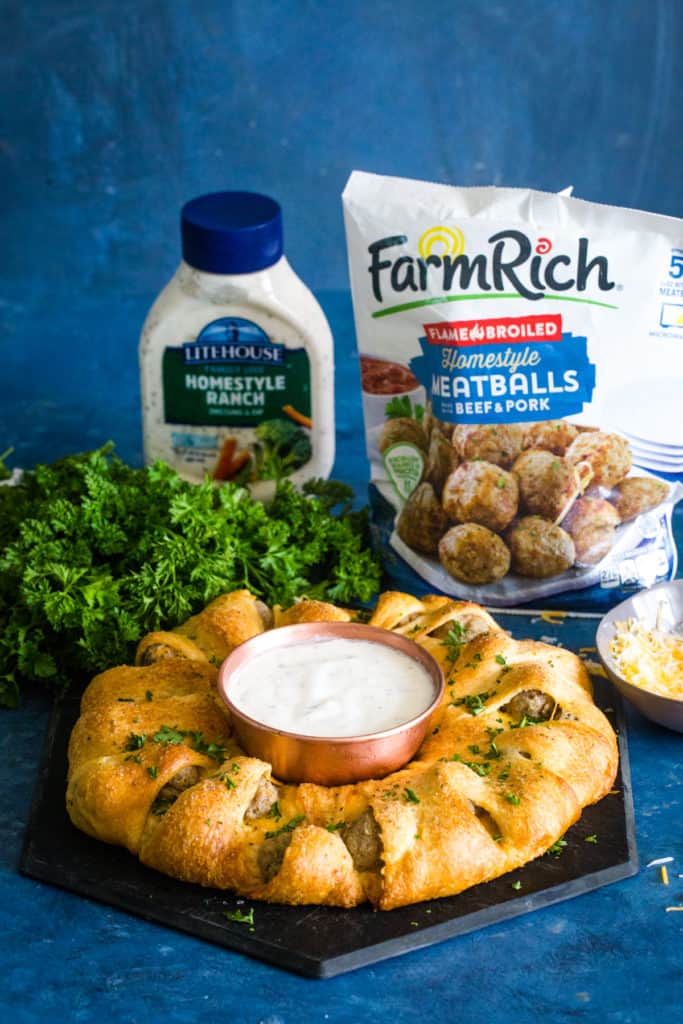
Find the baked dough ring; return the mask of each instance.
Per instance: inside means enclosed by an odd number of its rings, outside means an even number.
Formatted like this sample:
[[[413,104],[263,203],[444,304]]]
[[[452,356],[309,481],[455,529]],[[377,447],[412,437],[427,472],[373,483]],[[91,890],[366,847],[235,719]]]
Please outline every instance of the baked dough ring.
[[[570,652],[535,641],[514,641],[479,605],[435,595],[420,599],[394,591],[381,594],[370,623],[409,636],[430,651],[443,667],[447,686],[432,728],[412,762],[386,778],[346,786],[284,785],[271,778],[270,765],[241,752],[215,688],[216,663],[239,643],[266,629],[267,610],[246,590],[222,596],[174,631],[148,635],[138,647],[138,662],[162,637],[173,653],[145,665],[116,667],[95,677],[82,697],[82,712],[70,739],[67,809],[74,824],[94,837],[125,846],[148,866],[181,879],[272,902],[350,907],[366,901],[383,910],[458,892],[516,868],[545,852],[580,816],[582,808],[602,798],[611,789],[617,769],[617,746],[613,730],[593,701],[590,679],[581,661]],[[352,614],[325,602],[302,601],[285,610],[275,609],[275,626],[305,621],[348,621]]]
[[[136,654],[136,665],[144,666],[168,659],[185,659],[211,662],[218,665],[241,643],[262,632],[270,624],[271,618],[269,609],[247,590],[237,590],[220,596],[210,603],[204,610],[170,632],[156,632],[148,634],[140,641]]]

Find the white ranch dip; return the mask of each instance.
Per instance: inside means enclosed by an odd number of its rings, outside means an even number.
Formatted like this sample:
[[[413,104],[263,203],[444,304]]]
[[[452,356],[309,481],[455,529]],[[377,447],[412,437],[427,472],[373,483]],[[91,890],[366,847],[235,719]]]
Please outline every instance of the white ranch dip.
[[[390,729],[415,717],[428,707],[434,696],[432,678],[426,668],[399,650],[371,641],[343,638],[333,638],[271,649],[253,657],[230,680],[230,699],[239,710],[250,717],[272,728],[309,736],[338,737],[365,735]]]

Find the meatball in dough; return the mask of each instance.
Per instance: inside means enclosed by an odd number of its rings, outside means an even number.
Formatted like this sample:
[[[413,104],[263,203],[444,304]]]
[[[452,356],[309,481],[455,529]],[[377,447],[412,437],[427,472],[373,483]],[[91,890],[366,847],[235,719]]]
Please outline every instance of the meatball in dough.
[[[438,549],[440,562],[451,576],[463,582],[471,584],[485,584],[493,582],[506,575],[510,566],[510,551],[500,537],[485,527],[474,523],[467,523],[450,528],[440,541]]]
[[[511,553],[512,569],[520,575],[537,578],[543,578],[559,574],[572,566],[575,560],[574,544],[570,535],[560,527],[537,516],[522,517],[507,533],[506,537]]]
[[[571,464],[588,463],[593,472],[592,483],[607,488],[612,488],[626,477],[631,467],[632,458],[629,444],[625,439],[616,434],[599,431],[589,431],[580,433],[567,450],[566,457]]]
[[[481,460],[506,468],[510,467],[522,449],[524,430],[522,424],[498,424],[466,425],[460,424],[453,429],[452,442],[462,460]]]
[[[465,462],[448,476],[442,492],[442,504],[447,517],[461,523],[475,522],[499,533],[510,524],[517,513],[519,496],[517,480],[514,475],[487,461]]]
[[[629,477],[621,482],[616,488],[616,492],[612,500],[622,521],[627,521],[655,507],[665,500],[669,492],[669,486],[663,481],[648,477]]]
[[[565,454],[567,450],[578,434],[578,427],[565,420],[550,420],[527,424],[524,431],[523,445],[525,449],[532,448],[545,450],[561,456]]]
[[[549,520],[556,521],[564,517],[580,489],[580,482],[575,468],[563,458],[550,452],[537,449],[529,449],[521,454],[513,465],[512,470],[518,481],[521,507],[530,514],[537,514]]]

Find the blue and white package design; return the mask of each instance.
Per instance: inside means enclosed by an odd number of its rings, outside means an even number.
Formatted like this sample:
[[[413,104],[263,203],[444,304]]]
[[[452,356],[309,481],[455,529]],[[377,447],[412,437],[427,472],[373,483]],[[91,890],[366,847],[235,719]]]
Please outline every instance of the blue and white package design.
[[[679,413],[679,382],[683,377],[683,220],[590,203],[567,196],[521,189],[461,188],[353,172],[343,195],[352,294],[359,351],[367,452],[371,468],[371,505],[387,571],[398,585],[503,606],[543,602],[566,607],[605,608],[635,589],[674,576],[678,563],[671,525],[673,508],[683,493],[683,418]]]

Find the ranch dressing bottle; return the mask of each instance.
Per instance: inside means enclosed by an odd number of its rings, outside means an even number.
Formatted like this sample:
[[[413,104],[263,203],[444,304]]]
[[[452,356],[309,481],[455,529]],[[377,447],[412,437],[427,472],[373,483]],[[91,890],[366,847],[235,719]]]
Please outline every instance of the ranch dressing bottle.
[[[333,342],[328,323],[317,301],[291,268],[283,254],[281,208],[268,196],[247,192],[219,192],[201,196],[185,204],[181,217],[183,261],[152,307],[143,326],[139,349],[143,408],[144,451],[146,464],[162,458],[188,480],[200,482],[207,474],[218,482],[230,480],[247,485],[256,497],[269,498],[278,479],[286,478],[295,483],[330,474],[334,456]]]

